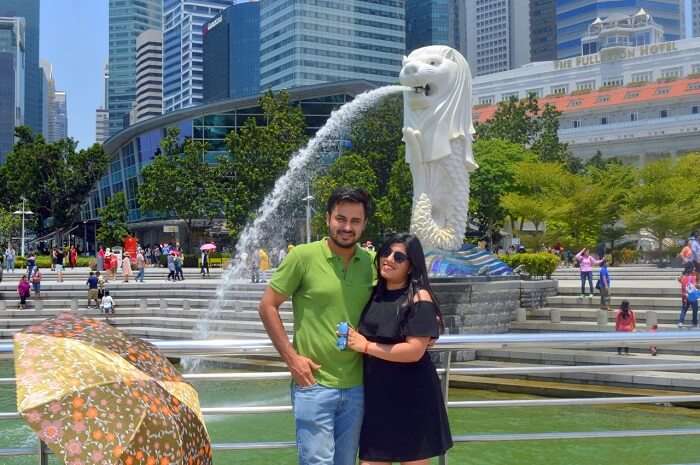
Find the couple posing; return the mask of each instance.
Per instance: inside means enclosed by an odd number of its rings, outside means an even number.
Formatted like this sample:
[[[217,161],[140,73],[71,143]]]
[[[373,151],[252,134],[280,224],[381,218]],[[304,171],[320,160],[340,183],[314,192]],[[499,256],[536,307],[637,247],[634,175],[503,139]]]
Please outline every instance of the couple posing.
[[[376,259],[357,244],[366,226],[369,213],[369,196],[359,189],[339,188],[328,199],[326,215],[329,237],[316,242],[295,247],[280,265],[269,284],[259,306],[261,318],[274,345],[289,368],[293,377],[292,398],[300,465],[355,465],[359,453],[361,465],[376,465],[397,462],[408,465],[427,465],[430,458],[443,454],[452,444],[447,415],[436,371],[426,351],[431,342],[438,338],[442,328],[442,319],[429,284],[422,247],[417,238],[409,234],[394,235],[379,248]],[[290,344],[279,315],[280,304],[292,297],[295,341]],[[336,348],[336,325],[345,320],[352,326],[348,339],[348,349],[341,351]]]

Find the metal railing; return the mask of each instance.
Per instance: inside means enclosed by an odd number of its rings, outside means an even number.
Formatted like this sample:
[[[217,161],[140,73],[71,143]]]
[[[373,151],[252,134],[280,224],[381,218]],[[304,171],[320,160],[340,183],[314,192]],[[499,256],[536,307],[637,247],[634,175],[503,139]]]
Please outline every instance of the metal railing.
[[[603,405],[620,404],[660,404],[700,402],[700,395],[681,395],[547,399],[460,401],[449,401],[449,377],[456,375],[522,375],[556,373],[589,373],[626,372],[642,370],[685,371],[700,371],[700,362],[694,362],[612,365],[505,367],[501,368],[483,367],[452,368],[450,358],[445,356],[444,367],[437,370],[442,380],[443,395],[448,409]],[[650,333],[565,333],[458,335],[442,336],[430,350],[449,353],[461,350],[495,348],[599,348],[642,345],[677,346],[700,344],[700,330]],[[454,443],[509,441],[541,441],[548,440],[700,435],[700,428],[678,428],[670,429],[558,432],[515,434],[509,433],[457,435],[453,436]],[[250,340],[207,340],[153,341],[166,356],[176,357],[191,356],[206,357],[268,355],[276,353],[268,339]],[[185,380],[251,381],[256,380],[283,380],[291,378],[289,372],[231,372],[227,373],[184,373]],[[202,408],[203,416],[284,413],[292,412],[291,405],[272,405],[274,406]],[[214,451],[266,450],[297,447],[294,441],[238,442],[212,444]],[[0,457],[36,455],[40,464],[48,463],[48,449],[41,443],[36,447],[0,448]],[[0,358],[11,358],[12,343],[0,343]],[[22,418],[18,412],[0,412],[0,420],[16,420]],[[0,384],[15,384],[15,378],[0,378]],[[447,464],[447,457],[441,457],[440,464]]]

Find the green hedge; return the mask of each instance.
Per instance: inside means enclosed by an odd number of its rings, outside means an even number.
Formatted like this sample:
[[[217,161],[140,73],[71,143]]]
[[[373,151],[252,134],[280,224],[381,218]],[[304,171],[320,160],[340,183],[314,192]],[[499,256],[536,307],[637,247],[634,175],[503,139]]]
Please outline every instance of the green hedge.
[[[36,257],[37,265],[41,268],[51,268],[51,257],[46,255],[40,255]],[[87,267],[91,265],[91,262],[94,262],[94,257],[79,256],[77,264],[78,267]],[[16,257],[15,262],[16,268],[26,268],[26,257]],[[64,263],[67,267],[68,263],[68,259],[67,256],[64,260]]]
[[[556,269],[560,261],[558,256],[545,252],[539,253],[521,253],[498,257],[513,269],[523,264],[526,271],[533,277],[543,277],[550,278],[552,274]]]

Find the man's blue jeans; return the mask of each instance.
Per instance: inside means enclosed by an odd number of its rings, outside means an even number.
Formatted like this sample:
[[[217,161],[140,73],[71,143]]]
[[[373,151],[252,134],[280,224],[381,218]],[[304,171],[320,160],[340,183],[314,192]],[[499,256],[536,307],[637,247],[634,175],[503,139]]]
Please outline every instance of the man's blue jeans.
[[[142,268],[138,270],[138,273],[136,277],[136,281],[139,282],[137,281],[143,282],[144,280],[145,272],[145,268]]]
[[[364,392],[362,386],[345,389],[330,388],[317,384],[302,388],[292,385],[292,403],[295,418],[299,465],[356,465],[358,446],[364,410]]]

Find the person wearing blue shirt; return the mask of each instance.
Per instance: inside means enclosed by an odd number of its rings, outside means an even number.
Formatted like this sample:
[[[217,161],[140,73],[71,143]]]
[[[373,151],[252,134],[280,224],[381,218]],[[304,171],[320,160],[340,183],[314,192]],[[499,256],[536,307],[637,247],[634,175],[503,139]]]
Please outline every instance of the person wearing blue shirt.
[[[610,285],[611,281],[607,266],[606,260],[604,258],[600,265],[599,278],[597,286],[600,291],[600,309],[610,310]]]

